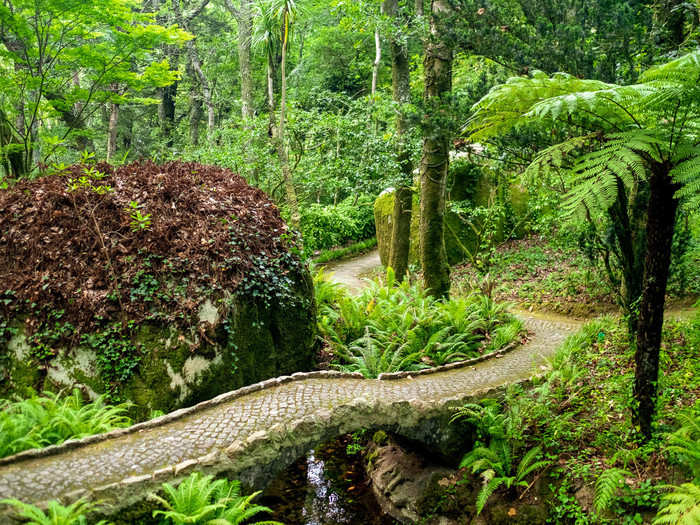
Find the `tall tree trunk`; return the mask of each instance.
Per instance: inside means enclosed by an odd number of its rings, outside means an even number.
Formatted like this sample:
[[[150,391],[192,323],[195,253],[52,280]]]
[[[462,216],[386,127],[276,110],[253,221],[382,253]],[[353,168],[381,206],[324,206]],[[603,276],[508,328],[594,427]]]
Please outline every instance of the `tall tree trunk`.
[[[392,85],[393,99],[400,105],[396,123],[397,141],[397,158],[400,168],[400,179],[397,183],[392,214],[392,232],[389,259],[389,266],[394,270],[398,283],[403,280],[407,272],[410,247],[410,230],[412,214],[412,199],[413,165],[411,160],[406,137],[409,124],[403,111],[403,106],[410,102],[410,76],[407,44],[399,38],[393,38],[391,43],[392,65]],[[398,20],[398,0],[385,0],[383,7],[386,14]]]
[[[636,421],[643,435],[648,439],[652,433],[652,421],[656,408],[660,345],[662,333],[665,297],[669,271],[672,244],[678,201],[674,196],[678,188],[669,176],[670,166],[663,164],[657,164],[652,167],[649,183],[649,202],[647,214],[646,253],[642,296],[640,307],[636,344],[635,362],[636,366],[634,391],[637,403]]]
[[[176,80],[171,84],[164,87],[161,92],[161,104],[159,114],[161,118],[161,131],[163,136],[166,140],[167,147],[172,147],[174,143],[174,135],[176,106],[175,104],[178,87],[178,81]],[[169,61],[172,69],[177,69],[179,60],[179,52],[171,52]]]
[[[251,49],[253,18],[251,6],[251,0],[241,0],[236,19],[238,28],[238,50],[241,88],[242,116],[244,120],[249,120],[253,118],[253,89],[251,67]]]
[[[449,295],[450,279],[444,241],[444,223],[446,183],[449,162],[449,145],[451,137],[449,126],[444,122],[448,116],[448,112],[445,108],[445,95],[450,95],[452,80],[452,63],[453,53],[449,38],[446,34],[448,16],[451,14],[449,0],[431,0],[430,35],[426,48],[424,61],[425,81],[424,97],[431,121],[425,126],[420,173],[421,180],[420,255],[425,289],[434,297],[443,298]]]
[[[199,142],[200,128],[200,123],[203,113],[201,95],[197,85],[193,84],[190,91],[190,112],[189,116],[190,122],[189,128],[190,142],[191,146],[198,146]],[[195,74],[191,67],[191,60],[188,64],[188,74],[193,77]]]
[[[380,35],[378,26],[377,26],[374,33],[375,49],[375,58],[373,64],[372,74],[371,91],[371,96],[372,100],[374,99],[376,92],[378,77],[379,67],[381,62],[382,52]],[[380,7],[380,15],[383,14],[383,7]]]
[[[278,154],[281,166],[286,196],[287,204],[290,210],[290,222],[292,227],[299,232],[301,231],[300,222],[300,215],[298,201],[285,144],[286,97],[287,84],[286,79],[286,61],[288,44],[289,28],[289,13],[285,10],[283,17],[283,38],[282,45],[281,78],[280,117],[276,140]]]
[[[212,98],[212,92],[208,81],[202,69],[197,49],[194,40],[189,40],[187,44],[192,67],[200,83],[205,105],[207,108],[207,136],[210,137],[214,129],[215,123],[215,110]]]
[[[119,105],[115,103],[111,103],[111,107],[108,130],[106,160],[109,162],[116,153],[116,146],[119,115]]]

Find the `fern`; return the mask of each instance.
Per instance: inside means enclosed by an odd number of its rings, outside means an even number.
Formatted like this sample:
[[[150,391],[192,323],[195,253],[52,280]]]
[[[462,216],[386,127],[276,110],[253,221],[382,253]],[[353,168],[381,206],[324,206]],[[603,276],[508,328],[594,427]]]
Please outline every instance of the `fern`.
[[[617,495],[624,484],[625,478],[632,475],[629,471],[617,468],[611,468],[604,471],[598,478],[595,485],[594,501],[593,503],[595,509],[599,514],[609,509],[612,502]]]
[[[700,486],[692,483],[686,483],[679,486],[671,486],[674,490],[662,498],[662,506],[653,522],[653,525],[697,525],[700,521]]]
[[[80,500],[69,505],[65,506],[56,501],[50,501],[47,506],[47,510],[44,511],[33,505],[25,503],[15,499],[0,500],[0,504],[5,504],[9,505],[15,509],[17,513],[17,517],[22,519],[27,525],[87,525],[87,520],[86,516],[95,508],[95,504]],[[106,521],[102,520],[93,524],[95,525],[107,525]]]

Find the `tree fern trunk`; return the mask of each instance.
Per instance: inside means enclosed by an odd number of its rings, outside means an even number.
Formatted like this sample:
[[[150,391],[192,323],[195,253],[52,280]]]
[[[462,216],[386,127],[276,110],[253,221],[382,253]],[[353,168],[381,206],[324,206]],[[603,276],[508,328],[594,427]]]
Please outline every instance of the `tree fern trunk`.
[[[645,266],[642,295],[638,323],[635,360],[636,366],[634,391],[637,403],[636,412],[636,420],[643,435],[648,439],[652,432],[652,421],[656,408],[660,345],[663,325],[664,304],[670,264],[671,250],[678,201],[674,197],[677,187],[670,178],[668,165],[662,164],[653,167],[649,183],[649,203],[648,207]]]

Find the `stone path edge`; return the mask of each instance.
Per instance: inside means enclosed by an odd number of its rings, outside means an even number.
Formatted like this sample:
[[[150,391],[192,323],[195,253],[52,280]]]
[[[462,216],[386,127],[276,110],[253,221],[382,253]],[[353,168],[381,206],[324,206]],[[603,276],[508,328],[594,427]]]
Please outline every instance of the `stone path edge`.
[[[232,391],[224,393],[195,405],[177,410],[165,415],[124,428],[117,429],[106,433],[97,434],[78,439],[68,440],[60,444],[37,449],[31,449],[0,459],[0,467],[18,463],[28,460],[61,454],[66,451],[101,442],[111,439],[166,425],[186,417],[241,397],[264,390],[273,388],[281,384],[315,378],[331,378],[354,379],[369,381],[392,381],[409,378],[420,375],[429,375],[460,368],[468,367],[487,360],[498,358],[519,347],[520,343],[512,342],[499,350],[470,359],[417,371],[406,371],[380,374],[377,379],[366,378],[358,372],[351,373],[325,370],[305,372],[298,372],[291,375],[272,378]]]

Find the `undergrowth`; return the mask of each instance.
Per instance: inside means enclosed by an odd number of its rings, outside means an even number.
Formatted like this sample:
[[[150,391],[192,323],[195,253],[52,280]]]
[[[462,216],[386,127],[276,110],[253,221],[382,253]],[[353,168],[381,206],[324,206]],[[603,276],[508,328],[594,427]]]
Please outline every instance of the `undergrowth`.
[[[474,450],[466,455],[462,465],[482,474],[484,484],[475,505],[480,512],[490,496],[499,486],[506,501],[519,502],[539,476],[541,485],[529,495],[548,499],[549,524],[617,524],[652,523],[697,524],[700,513],[700,401],[700,364],[697,358],[700,347],[700,316],[690,321],[668,321],[665,326],[661,355],[658,414],[654,438],[649,442],[642,441],[632,422],[634,360],[624,326],[614,318],[604,317],[588,323],[567,339],[550,361],[550,371],[532,386],[512,386],[502,400],[488,400],[479,405],[466,405],[455,416],[469,421],[477,427],[477,442]],[[546,466],[538,461],[545,461],[551,464],[542,474],[519,477],[518,472],[527,472],[528,465]]]
[[[12,455],[25,450],[45,447],[58,444],[70,439],[76,439],[128,426],[133,422],[125,415],[129,404],[106,405],[103,397],[98,397],[94,402],[85,403],[79,390],[75,389],[70,395],[64,397],[46,391],[42,395],[16,401],[0,400],[0,457]]]
[[[368,377],[375,378],[382,373],[414,370],[456,362],[498,350],[509,343],[519,340],[523,331],[522,323],[506,311],[506,306],[485,295],[477,293],[443,302],[430,297],[418,284],[396,282],[390,269],[385,279],[373,281],[359,296],[351,296],[339,285],[330,282],[322,270],[315,275],[316,298],[319,308],[318,329],[333,358],[333,366],[344,371],[359,372]]]

